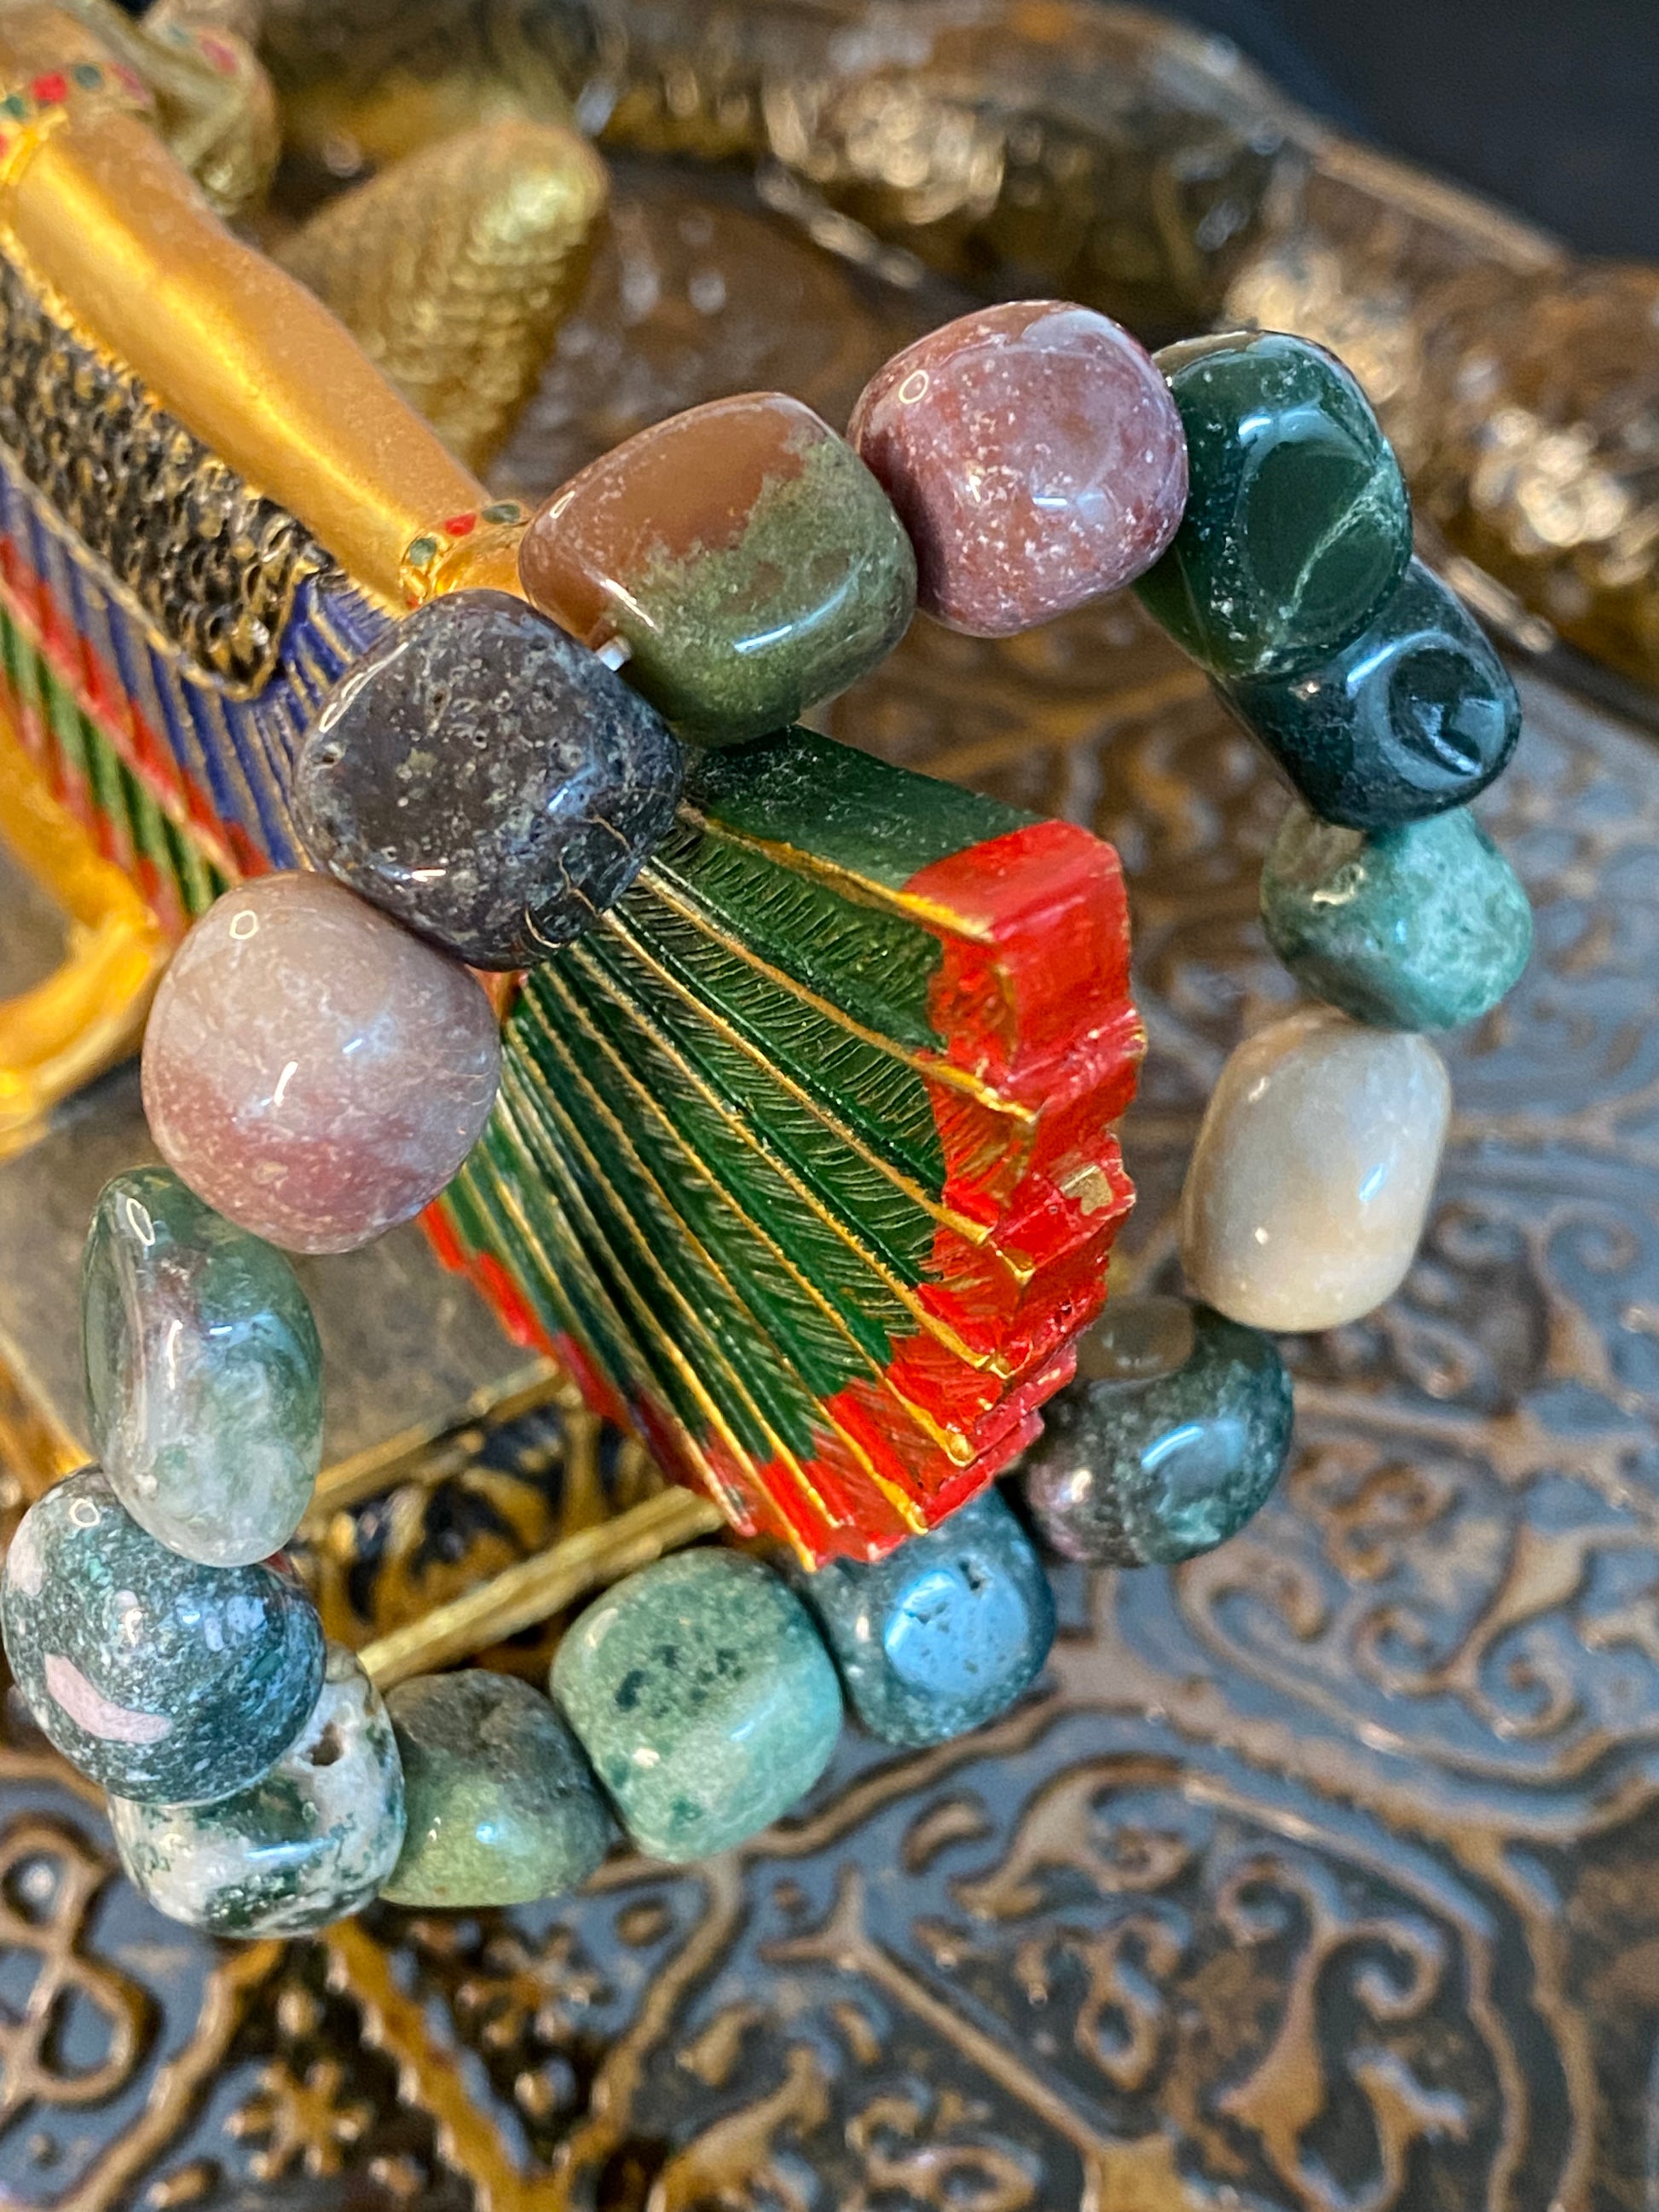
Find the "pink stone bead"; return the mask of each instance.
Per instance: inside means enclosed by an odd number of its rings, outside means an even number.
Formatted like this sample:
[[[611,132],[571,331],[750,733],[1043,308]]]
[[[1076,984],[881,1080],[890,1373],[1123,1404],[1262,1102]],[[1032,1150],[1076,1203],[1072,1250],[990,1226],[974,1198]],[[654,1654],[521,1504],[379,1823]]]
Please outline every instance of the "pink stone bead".
[[[223,896],[189,933],[162,982],[149,1021],[143,1061],[144,1102],[153,1136],[166,1160],[200,1197],[231,1220],[288,1249],[314,1254],[354,1249],[415,1214],[448,1183],[481,1133],[494,1100],[500,1069],[500,1030],[488,996],[466,969],[416,939],[338,884],[316,875],[285,872],[257,880]]]
[[[1179,526],[1188,489],[1187,456],[1182,422],[1164,378],[1142,347],[1115,322],[1080,305],[1024,301],[976,312],[940,328],[897,355],[870,382],[854,408],[848,438],[886,490],[912,537],[919,567],[918,605],[947,626],[979,636],[1012,635],[1132,581],[1161,556]]]

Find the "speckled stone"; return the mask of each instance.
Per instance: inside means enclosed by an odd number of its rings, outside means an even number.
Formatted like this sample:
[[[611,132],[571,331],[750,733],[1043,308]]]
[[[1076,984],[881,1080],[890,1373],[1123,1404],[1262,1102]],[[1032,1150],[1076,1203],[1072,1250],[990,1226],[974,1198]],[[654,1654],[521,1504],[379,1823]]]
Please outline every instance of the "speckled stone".
[[[833,1753],[842,1722],[842,1699],[835,1668],[805,1607],[781,1579],[755,1559],[713,1547],[670,1557],[625,1579],[588,1607],[565,1637],[552,1667],[552,1689],[637,1845],[657,1858],[682,1863],[726,1850],[769,1826],[813,1785]]]
[[[705,746],[738,744],[791,725],[807,707],[843,690],[882,659],[908,627],[915,605],[915,563],[909,541],[884,491],[859,457],[808,408],[781,393],[758,393],[712,401],[641,431],[587,467],[542,507],[522,540],[520,570],[529,598],[589,649],[626,648],[628,679],[686,737]]]
[[[1188,452],[1189,489],[1184,518],[1165,556],[1134,586],[1151,612],[1188,653],[1218,677],[1276,677],[1315,665],[1358,635],[1399,580],[1412,550],[1410,505],[1398,464],[1357,382],[1337,359],[1309,340],[1278,332],[1233,332],[1170,346],[1157,356],[1182,418]]]
[[[145,1898],[167,1916],[212,1936],[251,1938],[301,1936],[355,1912],[373,1899],[397,1861],[404,1832],[404,1787],[392,1726],[378,1692],[351,1652],[330,1645],[321,1692],[297,1742],[252,1786],[209,1805],[155,1806],[112,1796],[107,1809],[123,1866]]]
[[[481,1133],[495,1098],[501,1052],[496,1016],[482,987],[467,971],[327,878],[289,872],[262,878],[224,895],[191,929],[162,981],[149,1019],[143,1051],[143,1098],[152,1134],[167,1161],[200,1197],[233,1221],[283,1248],[313,1254],[355,1249],[418,1212],[451,1180]]]
[[[1507,767],[1521,732],[1521,708],[1513,683],[1486,637],[1456,598],[1424,564],[1413,560],[1404,579],[1363,632],[1337,653],[1303,671],[1293,681],[1235,682],[1219,686],[1222,696],[1316,814],[1346,826],[1369,830],[1426,818],[1470,801]]]
[[[1045,1407],[1042,1438],[1022,1462],[1027,1502],[1045,1540],[1061,1555],[1102,1566],[1172,1565],[1209,1551],[1237,1533],[1263,1504],[1285,1465],[1291,1446],[1293,1409],[1291,1380],[1271,1339],[1204,1307],[1170,1297],[1114,1298],[1103,1316],[1079,1340],[1077,1377]]]
[[[393,1686],[386,1697],[404,1775],[408,1826],[403,1852],[380,1893],[391,1902],[418,1907],[480,1908],[530,1902],[579,1887],[601,1863],[614,1832],[611,1817],[580,1747],[563,1720],[543,1696],[518,1678],[476,1668],[409,1680]]]
[[[100,1466],[127,1511],[157,1540],[185,1557],[217,1567],[246,1565],[267,1558],[289,1541],[309,1504],[322,1453],[323,1392],[320,1347],[309,1304],[289,1264],[276,1249],[212,1212],[167,1168],[141,1167],[113,1178],[100,1196],[82,1258],[82,1336],[93,1444]]]
[[[1312,1006],[1279,1019],[1239,1045],[1226,1062],[1203,1119],[1183,1189],[1179,1216],[1180,1255],[1196,1296],[1236,1321],[1261,1329],[1307,1331],[1332,1328],[1365,1315],[1394,1294],[1409,1269],[1425,1225],[1450,1113],[1450,1083],[1439,1056],[1422,1036],[1360,1027],[1334,1009]]]
[[[295,1741],[315,1704],[324,1674],[324,1641],[314,1606],[291,1575],[261,1565],[216,1570],[185,1559],[157,1542],[128,1515],[100,1471],[90,1468],[58,1484],[28,1510],[12,1540],[0,1581],[0,1622],[14,1678],[38,1724],[65,1757],[112,1793],[150,1804],[202,1803],[246,1788]]]
[[[918,1746],[945,1741],[978,1727],[1010,1705],[1040,1673],[1052,1644],[1056,1620],[1048,1579],[1018,1521],[993,1488],[955,1512],[942,1526],[910,1540],[878,1564],[831,1561],[799,1583],[836,1661],[848,1696],[865,1729],[889,1743]]]
[[[854,409],[848,437],[887,490],[916,548],[919,605],[929,615],[966,634],[993,637],[1018,632],[1131,582],[1164,552],[1181,520],[1188,483],[1182,424],[1162,375],[1140,345],[1116,323],[1091,309],[1061,301],[1001,303],[955,320],[900,352],[872,379]]]
[[[1533,941],[1533,918],[1527,895],[1506,860],[1468,811],[1461,808],[1417,823],[1367,833],[1322,822],[1298,805],[1287,815],[1268,854],[1260,884],[1262,921],[1274,951],[1309,992],[1363,1022],[1388,1028],[1439,1030],[1475,1021],[1501,1001],[1525,969]]]
[[[661,718],[610,669],[544,616],[502,592],[476,590],[450,593],[414,611],[358,663],[325,703],[301,751],[294,790],[298,825],[310,856],[340,881],[475,968],[505,970],[530,967],[580,935],[625,892],[672,822],[683,772],[682,750]]]

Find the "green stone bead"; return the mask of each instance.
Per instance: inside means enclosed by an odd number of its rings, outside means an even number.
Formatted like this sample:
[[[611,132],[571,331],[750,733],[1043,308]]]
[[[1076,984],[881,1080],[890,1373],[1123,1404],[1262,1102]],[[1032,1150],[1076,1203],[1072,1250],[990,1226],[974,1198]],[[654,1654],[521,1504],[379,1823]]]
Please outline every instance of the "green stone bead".
[[[1298,805],[1285,817],[1266,860],[1261,883],[1261,911],[1273,951],[1311,994],[1374,1026],[1412,1030],[1445,1030],[1477,1020],[1505,997],[1526,967],[1533,941],[1533,917],[1526,893],[1505,858],[1466,810],[1368,834],[1322,821]]]
[[[1410,503],[1398,463],[1357,381],[1336,358],[1309,340],[1279,332],[1234,332],[1170,346],[1157,355],[1186,430],[1190,483],[1184,519],[1167,553],[1134,586],[1150,611],[1186,651],[1218,677],[1255,677],[1290,673],[1320,662],[1363,629],[1403,573],[1411,553]]]
[[[841,1730],[842,1698],[835,1668],[805,1607],[781,1579],[755,1560],[723,1549],[699,1549],[662,1560],[620,1583],[585,1611],[562,1643],[552,1669],[552,1687],[636,1844],[656,1858],[679,1863],[726,1850],[767,1826],[813,1785],[830,1758]]]
[[[532,1902],[578,1887],[602,1861],[613,1833],[611,1820],[578,1743],[557,1712],[538,1692],[516,1677],[477,1669],[412,1679],[392,1686],[386,1698],[404,1776],[407,1821],[404,1850],[381,1893],[390,1902],[416,1907],[480,1908]]]
[[[1453,592],[1422,563],[1413,560],[1405,577],[1361,634],[1330,658],[1293,679],[1230,682],[1217,688],[1238,720],[1257,738],[1310,809],[1327,820],[1359,830],[1377,830],[1430,817],[1471,801],[1506,768],[1521,732],[1521,708],[1514,684],[1487,639]]]
[[[289,1261],[272,1247],[211,1211],[167,1168],[138,1168],[114,1178],[100,1196],[83,1256],[82,1299],[84,1357],[94,1447],[112,1487],[136,1521],[173,1552],[214,1566],[243,1565],[270,1556],[289,1540],[307,1507],[321,1459],[323,1403],[320,1348],[310,1307]]]
[[[112,1793],[149,1804],[204,1803],[248,1787],[290,1747],[306,1724],[323,1683],[324,1641],[315,1607],[291,1574],[264,1565],[219,1570],[188,1561],[158,1543],[128,1515],[100,1470],[89,1468],[53,1486],[24,1516],[7,1553],[0,1589],[5,1647],[17,1685],[36,1722],[64,1757]]]
[[[1171,1297],[1114,1298],[1102,1318],[1079,1340],[1077,1376],[1045,1408],[1043,1437],[1023,1462],[1022,1477],[1031,1512],[1045,1540],[1062,1555],[1100,1565],[1172,1565],[1212,1549],[1237,1532],[1264,1503],[1289,1456],[1293,1412],[1291,1381],[1271,1338],[1205,1307]]]
[[[303,1935],[355,1912],[372,1900],[398,1861],[404,1834],[404,1781],[390,1720],[378,1692],[354,1656],[341,1646],[330,1646],[322,1692],[299,1740],[261,1778],[247,1789],[205,1806],[159,1806],[111,1797],[107,1809],[123,1864],[137,1887],[163,1914],[211,1935],[249,1938]]]

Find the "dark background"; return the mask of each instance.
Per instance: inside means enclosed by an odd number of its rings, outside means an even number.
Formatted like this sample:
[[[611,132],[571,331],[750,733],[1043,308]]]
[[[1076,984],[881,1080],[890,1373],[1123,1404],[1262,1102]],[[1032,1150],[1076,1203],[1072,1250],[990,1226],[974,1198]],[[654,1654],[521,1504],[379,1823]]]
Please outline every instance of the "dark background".
[[[1510,204],[1587,252],[1659,259],[1659,0],[1164,0],[1169,11],[1229,36],[1290,93],[1344,128]]]

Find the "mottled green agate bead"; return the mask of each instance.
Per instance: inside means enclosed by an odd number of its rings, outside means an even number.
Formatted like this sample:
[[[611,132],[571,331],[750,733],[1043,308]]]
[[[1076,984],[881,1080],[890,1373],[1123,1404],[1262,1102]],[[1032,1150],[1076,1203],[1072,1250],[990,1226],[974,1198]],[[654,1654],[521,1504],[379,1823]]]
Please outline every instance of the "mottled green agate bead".
[[[1052,1644],[1056,1619],[1048,1576],[1018,1520],[994,1487],[957,1510],[940,1527],[913,1538],[872,1565],[836,1559],[800,1579],[800,1586],[823,1630],[858,1718],[872,1734],[890,1743],[919,1746],[949,1740],[980,1726],[1011,1705],[1039,1674]]]
[[[1360,632],[1402,574],[1411,552],[1411,508],[1399,465],[1357,381],[1336,358],[1309,340],[1283,333],[1244,331],[1188,341],[1157,354],[1183,423],[1188,455],[1189,488],[1184,518],[1166,554],[1133,586],[1151,612],[1185,650],[1218,677],[1282,676],[1318,663]]]
[[[404,1680],[391,1688],[386,1699],[405,1778],[406,1831],[403,1852],[380,1893],[389,1901],[410,1906],[470,1908],[528,1903],[578,1887],[601,1863],[614,1832],[608,1810],[577,1742],[558,1713],[535,1689],[518,1678],[477,1668]]]
[[[842,1704],[835,1668],[805,1607],[781,1580],[757,1561],[723,1549],[701,1549],[660,1561],[620,1583],[585,1611],[562,1643],[552,1668],[552,1688],[636,1844],[657,1858],[680,1863],[726,1850],[767,1826],[808,1790],[826,1766],[839,1735]]]
[[[320,1348],[310,1307],[289,1261],[272,1247],[213,1212],[166,1167],[137,1168],[113,1179],[100,1196],[82,1259],[82,1308],[85,1367],[94,1447],[112,1487],[132,1516],[158,1540],[186,1557],[215,1566],[242,1565],[269,1557],[289,1540],[307,1507],[321,1459],[323,1403]]]
[[[203,1803],[248,1787],[294,1744],[316,1703],[324,1673],[324,1640],[315,1607],[291,1574],[261,1565],[216,1570],[185,1559],[157,1542],[127,1514],[101,1471],[89,1468],[55,1486],[24,1516],[8,1550],[0,1590],[5,1648],[18,1687],[38,1724],[64,1757],[112,1794],[152,1804]]]
[[[1291,1381],[1271,1338],[1202,1306],[1165,1296],[1117,1298],[1079,1341],[1077,1377],[1045,1409],[1043,1437],[1023,1462],[1026,1500],[1044,1540],[1062,1555],[1096,1565],[1127,1567],[1177,1563],[1212,1549],[1237,1533],[1266,1501],[1290,1454],[1293,1411]]]
[[[1338,652],[1287,681],[1237,681],[1218,687],[1227,705],[1263,745],[1312,811],[1328,820],[1360,830],[1375,830],[1429,817],[1471,801],[1506,768],[1520,735],[1521,709],[1513,683],[1486,636],[1454,593],[1423,564],[1416,561],[1361,635]]]
[[[1526,966],[1533,940],[1533,914],[1525,891],[1503,854],[1465,809],[1369,834],[1322,821],[1298,805],[1287,815],[1268,854],[1260,884],[1263,927],[1276,953],[1310,993],[1370,1025],[1408,1030],[1445,1030],[1477,1020],[1504,998]]]
[[[107,1808],[122,1862],[135,1886],[163,1914],[213,1936],[249,1938],[301,1936],[354,1913],[374,1899],[398,1859],[404,1835],[404,1783],[390,1720],[374,1686],[350,1651],[331,1645],[321,1692],[299,1739],[257,1782],[234,1795],[206,1805],[161,1807],[112,1796]]]
[[[705,746],[739,744],[793,724],[805,708],[845,689],[880,661],[906,629],[915,605],[916,564],[909,538],[881,485],[851,447],[799,400],[764,392],[717,399],[649,427],[595,461],[553,495],[530,524],[520,547],[520,574],[529,599],[589,649],[624,663],[628,679],[683,736]]]

